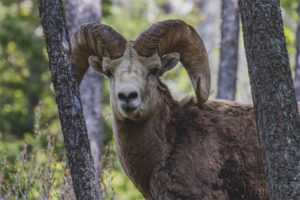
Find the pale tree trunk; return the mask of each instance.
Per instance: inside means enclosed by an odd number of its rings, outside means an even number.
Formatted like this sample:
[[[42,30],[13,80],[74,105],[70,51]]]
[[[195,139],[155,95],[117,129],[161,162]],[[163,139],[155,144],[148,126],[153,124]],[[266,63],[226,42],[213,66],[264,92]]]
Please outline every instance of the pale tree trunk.
[[[239,4],[243,28],[244,40],[247,58],[250,81],[258,131],[259,139],[261,147],[266,179],[271,199],[277,200],[282,199],[299,199],[300,195],[300,164],[300,154],[299,150],[300,144],[300,122],[295,95],[284,35],[282,17],[281,17],[279,0],[264,1],[256,0],[239,0]]]
[[[88,132],[90,139],[91,146],[96,169],[99,175],[100,171],[101,161],[102,135],[103,135],[102,126],[102,83],[101,76],[93,70],[90,67],[82,81],[80,87],[80,92],[84,115],[86,120]],[[66,17],[68,28],[70,35],[82,24],[91,22],[100,23],[101,15],[101,0],[66,0]]]
[[[235,100],[236,83],[237,77],[238,54],[239,32],[239,17],[238,0],[222,0],[222,14],[221,37],[221,56],[219,69],[218,86],[217,98],[222,99]]]
[[[72,62],[71,50],[68,33],[66,26],[62,2],[61,0],[38,0],[42,26],[44,31],[47,50],[49,58],[51,74],[60,118],[61,126],[64,138],[64,143],[67,155],[67,160],[71,175],[76,199],[91,199],[99,200],[100,196],[99,185],[97,181],[95,168],[90,146],[87,130],[82,110],[78,86]]]
[[[213,52],[219,42],[218,38],[220,37],[219,25],[220,11],[220,4],[219,0],[195,0],[196,3],[199,8],[200,12],[203,16],[203,20],[198,24],[197,30],[200,35],[202,38],[209,55]]]
[[[187,14],[192,11],[192,10],[194,6],[194,0],[168,0],[163,4],[161,8],[165,11],[163,12],[169,13],[167,14],[173,13],[177,15],[182,16]]]
[[[211,86],[211,96],[216,96],[217,92],[217,84],[219,67],[219,57],[218,53],[219,49],[218,45],[220,44],[220,33],[221,33],[220,29],[221,17],[220,18],[221,12],[221,0],[194,0],[198,7],[201,15],[201,22],[197,26],[197,31],[201,37],[207,50],[208,55],[209,57],[209,61],[211,73],[211,81],[212,79]]]
[[[296,96],[297,101],[300,101],[300,0],[298,0],[298,10],[297,8],[298,18],[297,30],[296,39],[296,57],[295,73],[294,84],[295,88]]]

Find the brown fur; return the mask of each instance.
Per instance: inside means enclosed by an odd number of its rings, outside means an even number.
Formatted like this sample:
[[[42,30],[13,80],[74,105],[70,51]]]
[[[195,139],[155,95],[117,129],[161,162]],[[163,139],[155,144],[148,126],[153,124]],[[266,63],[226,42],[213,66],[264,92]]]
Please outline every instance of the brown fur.
[[[152,200],[185,199],[268,199],[264,176],[253,110],[253,106],[243,105],[226,101],[206,101],[209,96],[210,86],[210,73],[207,54],[201,38],[193,28],[180,20],[166,20],[152,25],[134,41],[127,41],[118,33],[108,26],[99,24],[90,24],[82,25],[74,34],[72,38],[72,51],[79,84],[89,65],[97,71],[106,75],[110,80],[110,101],[114,119],[114,129],[116,146],[119,159],[126,173],[146,199]],[[167,87],[158,80],[160,75],[173,68],[179,59],[187,71],[193,85],[198,102],[193,97],[188,97],[179,102],[173,100]],[[136,94],[125,102],[123,97],[125,93]]]
[[[127,119],[122,121],[114,120],[115,142],[119,159],[126,173],[145,198],[149,200],[187,199],[191,200],[230,199],[247,199],[251,200],[268,199],[268,195],[264,178],[262,162],[255,121],[253,107],[249,105],[243,105],[229,101],[211,100],[200,106],[193,97],[188,97],[179,102],[173,100],[166,86],[163,86],[163,90],[158,88],[159,92],[158,105],[152,116],[144,122],[137,122]]]

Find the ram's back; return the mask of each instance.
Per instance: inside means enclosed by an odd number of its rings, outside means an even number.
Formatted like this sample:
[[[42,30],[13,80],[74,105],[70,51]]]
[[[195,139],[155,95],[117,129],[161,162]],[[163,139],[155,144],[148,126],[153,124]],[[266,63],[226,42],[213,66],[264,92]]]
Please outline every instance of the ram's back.
[[[179,116],[173,120],[178,121],[177,130],[180,130],[177,135],[176,142],[168,162],[169,166],[176,166],[170,172],[173,182],[178,179],[177,185],[182,185],[182,194],[191,195],[191,187],[199,188],[203,189],[200,193],[195,189],[193,196],[197,196],[202,199],[268,199],[268,195],[263,172],[263,167],[254,114],[253,106],[249,105],[244,105],[232,102],[220,100],[213,100],[201,105],[197,104],[193,98],[186,98],[180,102],[180,106],[184,114],[184,123],[179,123],[183,118]],[[180,189],[176,188],[177,192]],[[185,198],[190,198],[186,195]]]

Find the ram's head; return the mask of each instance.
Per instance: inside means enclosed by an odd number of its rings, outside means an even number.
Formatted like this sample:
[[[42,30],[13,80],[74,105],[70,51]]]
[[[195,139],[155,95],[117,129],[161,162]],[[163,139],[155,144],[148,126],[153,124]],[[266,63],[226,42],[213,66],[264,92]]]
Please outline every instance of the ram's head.
[[[82,25],[73,35],[71,40],[73,56],[79,83],[80,83],[89,66],[108,77],[110,82],[110,97],[111,107],[115,118],[122,120],[128,118],[135,121],[141,121],[147,119],[155,109],[158,99],[158,88],[161,86],[159,78],[163,73],[173,68],[177,63],[180,60],[187,71],[195,90],[196,95],[198,102],[203,103],[208,99],[210,88],[210,74],[207,55],[205,48],[201,39],[195,30],[184,22],[180,20],[167,20],[154,24],[140,35],[135,41],[127,41],[118,33],[108,26],[94,23]]]

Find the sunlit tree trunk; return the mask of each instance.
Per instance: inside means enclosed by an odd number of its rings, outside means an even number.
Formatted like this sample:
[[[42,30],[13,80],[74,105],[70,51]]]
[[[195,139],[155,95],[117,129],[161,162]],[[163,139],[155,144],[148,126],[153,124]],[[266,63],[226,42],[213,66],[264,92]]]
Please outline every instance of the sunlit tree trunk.
[[[219,67],[219,57],[217,53],[219,49],[221,34],[220,28],[221,18],[221,0],[193,0],[199,9],[200,21],[197,25],[197,31],[201,37],[203,41],[209,56],[209,61],[211,73],[211,96],[216,97],[217,93],[217,84]]]
[[[219,28],[220,8],[220,1],[218,0],[195,0],[196,3],[199,8],[201,14],[203,18],[201,22],[197,25],[197,30],[202,38],[206,48],[208,52],[208,54],[211,54],[214,50],[219,42],[218,38],[220,38],[219,34],[220,34]]]
[[[222,14],[221,37],[221,56],[219,69],[218,86],[217,98],[222,99],[235,100],[235,96],[237,75],[238,56],[239,26],[239,19],[238,0],[222,0]]]
[[[239,0],[239,4],[243,28],[244,40],[247,58],[249,74],[258,131],[268,188],[270,194],[270,198],[274,200],[285,199],[299,199],[300,195],[300,180],[299,171],[300,155],[299,151],[300,143],[300,122],[295,95],[284,35],[282,17],[281,17],[279,0],[262,1],[260,0]]]
[[[63,8],[61,0],[38,0],[42,26],[44,31],[47,50],[49,58],[50,68],[55,94],[57,104],[60,118],[62,133],[63,131],[65,149],[66,149],[68,165],[71,173],[74,191],[77,199],[82,199],[99,200],[100,198],[99,186],[97,181],[95,168],[91,151],[88,135],[81,104],[78,85],[72,64],[71,48],[65,21]]]
[[[86,120],[88,132],[90,139],[91,146],[96,168],[99,174],[100,170],[101,160],[102,137],[103,133],[102,128],[102,83],[101,76],[93,70],[90,67],[81,83],[80,87],[80,91],[81,99],[83,107],[84,115]],[[101,15],[101,0],[66,0],[66,17],[68,28],[70,35],[82,24],[92,22],[100,23]]]
[[[297,101],[300,101],[300,0],[298,0],[298,10],[297,8],[298,18],[297,30],[296,39],[296,57],[295,73],[294,84],[295,88],[296,96]]]

